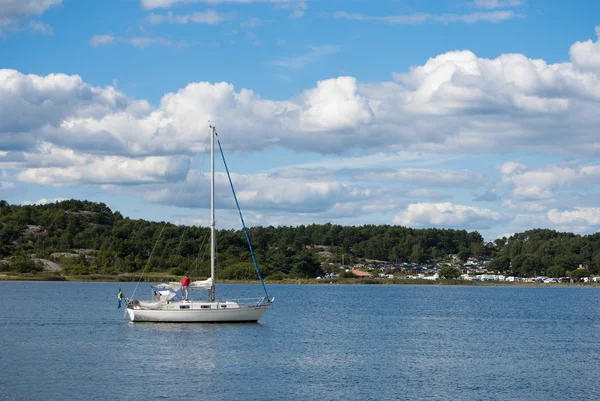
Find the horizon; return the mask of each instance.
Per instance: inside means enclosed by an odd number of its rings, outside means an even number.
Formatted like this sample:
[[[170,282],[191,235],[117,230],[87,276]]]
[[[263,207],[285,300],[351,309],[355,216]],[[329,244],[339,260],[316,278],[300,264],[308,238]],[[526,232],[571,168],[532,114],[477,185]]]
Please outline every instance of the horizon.
[[[208,220],[208,120],[216,125],[247,226],[293,226],[330,223],[345,226],[384,225],[478,231],[487,242],[537,228],[584,235],[596,233],[600,225],[600,204],[598,200],[600,140],[597,132],[600,91],[600,3],[527,0],[380,1],[376,6],[363,1],[273,0],[138,0],[92,3],[69,0],[0,0],[0,147],[0,198],[14,205],[41,204],[69,198],[103,202],[129,218],[183,225],[205,225]],[[218,225],[222,228],[241,228],[222,163],[216,154]]]

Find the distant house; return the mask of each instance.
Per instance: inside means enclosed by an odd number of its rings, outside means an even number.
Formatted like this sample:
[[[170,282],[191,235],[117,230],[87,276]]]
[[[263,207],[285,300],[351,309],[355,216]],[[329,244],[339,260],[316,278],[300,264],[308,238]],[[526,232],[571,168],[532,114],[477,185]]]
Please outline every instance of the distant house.
[[[358,270],[354,269],[350,271],[357,277],[360,278],[367,278],[372,277],[372,274]]]

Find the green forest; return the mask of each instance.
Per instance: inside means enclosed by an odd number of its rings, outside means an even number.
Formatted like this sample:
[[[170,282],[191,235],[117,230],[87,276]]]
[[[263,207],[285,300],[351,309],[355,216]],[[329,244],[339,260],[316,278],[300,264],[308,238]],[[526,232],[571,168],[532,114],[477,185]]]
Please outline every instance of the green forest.
[[[488,270],[523,276],[550,274],[557,276],[600,272],[600,234],[584,236],[542,229],[530,230],[507,238],[497,239],[492,246],[485,246],[480,233],[448,229],[416,229],[392,225],[343,226],[331,224],[310,225],[249,228],[249,235],[261,272],[266,279],[276,280],[291,278],[313,278],[338,267],[342,260],[347,264],[372,260],[423,264],[447,261],[449,254],[457,254],[463,261],[472,256],[492,258]],[[62,274],[74,276],[158,273],[180,276],[186,274],[200,278],[209,276],[209,231],[208,227],[180,226],[169,223],[130,219],[112,211],[106,204],[75,200],[67,200],[45,205],[13,205],[0,200],[0,271],[33,274],[43,271],[40,259],[51,260],[62,265]],[[217,230],[217,279],[244,280],[256,278],[244,232],[240,230]],[[579,265],[587,266],[583,273]]]

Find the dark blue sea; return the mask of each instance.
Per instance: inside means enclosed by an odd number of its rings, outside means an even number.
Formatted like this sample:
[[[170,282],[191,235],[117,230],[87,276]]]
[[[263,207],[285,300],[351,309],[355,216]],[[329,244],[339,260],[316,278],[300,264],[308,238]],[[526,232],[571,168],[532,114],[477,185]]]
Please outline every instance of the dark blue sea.
[[[128,297],[136,284],[100,283],[0,282],[0,399],[13,400],[377,400],[600,400],[600,288],[574,287],[351,285],[272,285],[267,287],[277,299],[258,324],[169,324],[131,323],[123,319],[123,309],[118,310],[116,297],[119,285]],[[219,285],[216,292],[223,297],[262,296],[259,285]],[[141,284],[135,295],[150,295],[150,284]]]

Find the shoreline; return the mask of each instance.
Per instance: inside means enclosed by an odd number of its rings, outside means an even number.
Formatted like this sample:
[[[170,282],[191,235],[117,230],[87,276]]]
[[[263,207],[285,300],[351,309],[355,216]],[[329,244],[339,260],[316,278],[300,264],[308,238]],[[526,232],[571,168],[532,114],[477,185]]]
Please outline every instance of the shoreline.
[[[449,279],[445,280],[403,279],[347,278],[337,279],[298,279],[264,280],[265,284],[271,285],[284,284],[308,284],[351,285],[449,285],[472,286],[486,286],[490,287],[501,286],[546,287],[598,287],[600,283],[546,283],[524,282],[507,282],[497,281],[479,282]],[[164,275],[149,275],[140,277],[128,274],[120,275],[96,275],[74,276],[64,276],[57,274],[16,275],[0,274],[0,281],[6,281],[71,282],[113,282],[117,283],[138,282],[149,283],[160,282],[179,281],[179,277]],[[221,280],[219,284],[258,284],[258,280]]]

